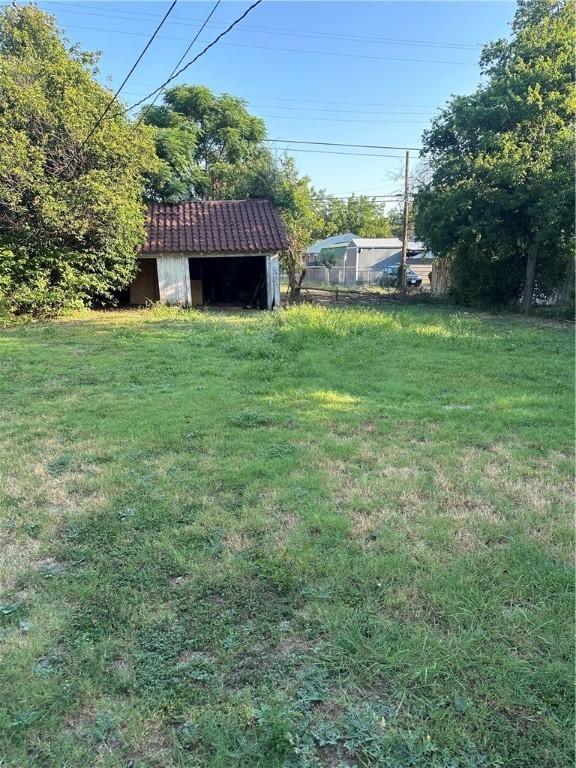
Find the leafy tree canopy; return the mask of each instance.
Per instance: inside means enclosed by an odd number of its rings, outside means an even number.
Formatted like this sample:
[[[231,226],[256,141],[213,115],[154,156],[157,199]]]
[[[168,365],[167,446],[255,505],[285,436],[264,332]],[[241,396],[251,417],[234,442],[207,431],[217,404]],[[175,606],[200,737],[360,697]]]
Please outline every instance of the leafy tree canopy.
[[[54,312],[61,307],[111,299],[114,291],[128,282],[134,271],[136,249],[143,236],[144,213],[141,202],[144,175],[157,165],[152,137],[148,128],[135,129],[120,112],[110,114],[86,144],[85,140],[112,94],[95,82],[93,72],[96,56],[66,46],[51,16],[33,6],[5,7],[0,11],[0,233],[0,301],[9,312]]]
[[[321,206],[321,213],[325,222],[323,236],[328,237],[341,233],[352,232],[362,237],[388,237],[392,232],[391,224],[382,204],[378,203],[375,199],[365,196],[357,196],[353,195],[345,199],[325,199]]]
[[[454,98],[424,136],[424,153],[430,167],[431,176],[416,197],[416,225],[418,233],[437,255],[452,258],[453,289],[461,300],[500,304],[516,299],[522,294],[526,310],[532,302],[534,288],[548,294],[559,285],[572,257],[574,233],[573,133],[571,123],[576,105],[573,73],[575,32],[573,3],[563,0],[520,0],[509,40],[499,40],[485,47],[480,61],[486,81],[473,95]]]
[[[163,104],[158,106],[145,106],[141,114],[143,122],[155,127],[157,153],[164,162],[162,169],[149,180],[149,198],[175,202],[186,199],[220,199],[234,197],[238,186],[252,165],[270,154],[264,143],[265,127],[263,120],[249,114],[245,101],[227,94],[216,96],[208,88],[198,85],[179,85],[167,91],[163,96]]]

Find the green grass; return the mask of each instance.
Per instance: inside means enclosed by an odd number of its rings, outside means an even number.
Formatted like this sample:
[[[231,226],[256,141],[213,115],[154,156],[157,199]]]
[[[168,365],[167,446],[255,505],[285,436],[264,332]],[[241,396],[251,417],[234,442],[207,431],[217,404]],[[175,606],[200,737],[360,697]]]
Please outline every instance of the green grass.
[[[300,308],[279,313],[206,313],[159,310],[81,315],[57,322],[11,328],[1,333],[2,485],[0,568],[0,763],[3,768],[315,767],[376,766],[391,768],[562,768],[572,764],[572,353],[572,331],[565,325],[417,307],[381,311]]]

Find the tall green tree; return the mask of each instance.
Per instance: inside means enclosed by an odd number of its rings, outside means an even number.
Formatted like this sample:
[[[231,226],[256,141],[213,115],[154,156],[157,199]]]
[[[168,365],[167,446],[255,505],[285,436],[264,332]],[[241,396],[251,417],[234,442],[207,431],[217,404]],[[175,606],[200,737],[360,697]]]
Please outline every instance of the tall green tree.
[[[0,213],[0,302],[10,312],[54,312],[64,306],[111,301],[115,290],[127,284],[135,269],[135,251],[144,234],[144,213],[141,201],[144,174],[157,165],[150,129],[135,129],[121,114],[110,115],[86,144],[85,139],[109,100],[111,93],[96,83],[92,73],[97,58],[74,47],[67,47],[52,17],[34,6],[4,7],[0,13]]]
[[[559,288],[573,261],[574,233],[573,118],[575,105],[574,68],[575,23],[573,3],[566,0],[520,0],[509,40],[499,40],[485,47],[480,61],[486,82],[471,96],[455,97],[424,136],[424,154],[431,171],[430,181],[422,186],[416,198],[416,230],[436,254],[451,259],[453,288],[458,299],[498,304],[520,299],[527,312],[536,292],[548,296]]]
[[[324,220],[324,229],[323,236],[328,237],[341,233],[352,232],[362,237],[385,237],[391,234],[391,225],[382,204],[367,196],[357,196],[353,195],[345,199],[325,199],[322,205],[321,213]]]
[[[149,198],[175,202],[187,199],[220,199],[232,197],[237,186],[243,183],[243,178],[252,166],[269,154],[264,142],[266,132],[263,120],[248,113],[245,101],[227,94],[216,96],[208,88],[198,85],[179,85],[167,91],[163,96],[163,104],[158,106],[145,106],[141,113],[143,122],[154,127],[158,154],[164,162],[163,167],[149,178],[148,192]]]

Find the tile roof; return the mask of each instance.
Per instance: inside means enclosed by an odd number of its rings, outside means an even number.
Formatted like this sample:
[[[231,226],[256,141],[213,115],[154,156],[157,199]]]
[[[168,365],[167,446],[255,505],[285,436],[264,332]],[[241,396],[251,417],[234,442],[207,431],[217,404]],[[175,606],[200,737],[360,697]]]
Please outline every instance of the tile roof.
[[[149,207],[146,225],[146,240],[142,249],[144,253],[268,253],[286,249],[288,245],[285,231],[276,208],[270,201],[261,199],[200,201],[175,204],[157,203]]]

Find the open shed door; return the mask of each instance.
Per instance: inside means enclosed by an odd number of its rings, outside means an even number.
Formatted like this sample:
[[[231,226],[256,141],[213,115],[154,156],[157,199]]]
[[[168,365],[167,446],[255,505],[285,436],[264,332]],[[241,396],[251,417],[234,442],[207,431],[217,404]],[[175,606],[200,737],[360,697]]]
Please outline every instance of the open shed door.
[[[267,296],[267,308],[270,310],[274,308],[279,308],[281,303],[280,294],[280,273],[279,258],[276,254],[275,256],[268,256],[266,260],[266,274]]]

